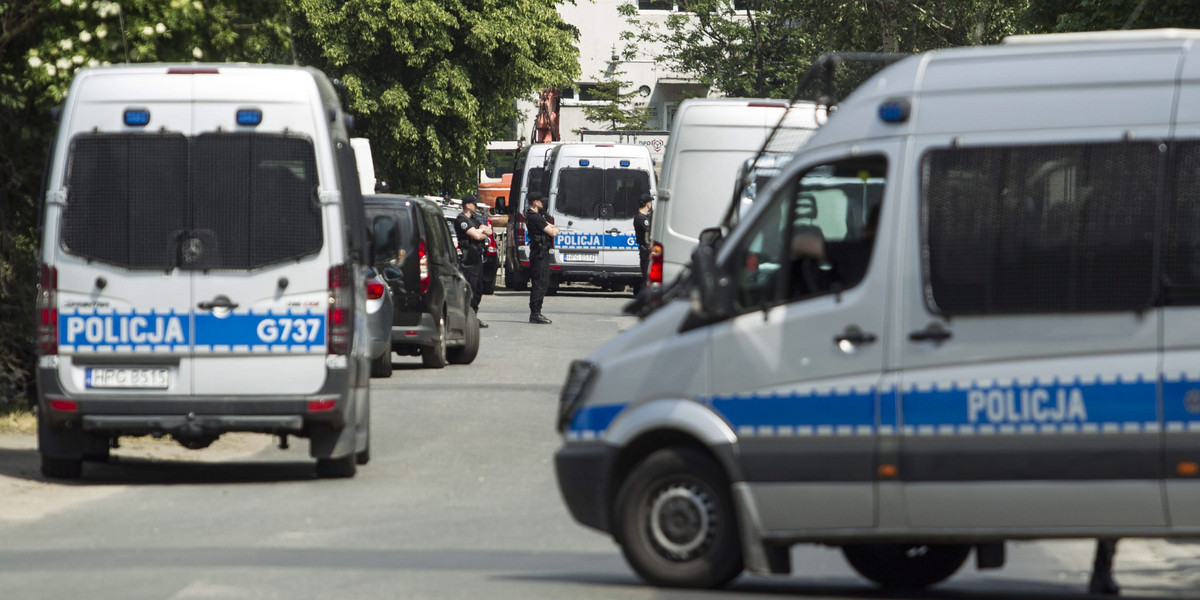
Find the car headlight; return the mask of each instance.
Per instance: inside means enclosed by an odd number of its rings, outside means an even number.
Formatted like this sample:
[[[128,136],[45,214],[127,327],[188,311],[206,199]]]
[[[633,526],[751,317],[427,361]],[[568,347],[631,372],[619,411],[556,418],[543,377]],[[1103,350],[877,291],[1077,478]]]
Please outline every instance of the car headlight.
[[[583,401],[598,369],[595,364],[585,360],[576,360],[570,364],[568,376],[560,394],[560,402],[557,425],[557,430],[561,433],[565,431],[579,406]]]

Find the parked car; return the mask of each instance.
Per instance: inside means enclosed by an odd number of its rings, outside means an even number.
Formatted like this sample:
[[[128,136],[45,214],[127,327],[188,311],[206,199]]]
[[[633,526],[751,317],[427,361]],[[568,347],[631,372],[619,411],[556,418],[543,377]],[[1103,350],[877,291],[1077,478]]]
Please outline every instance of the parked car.
[[[488,237],[488,241],[485,251],[483,267],[483,294],[494,294],[495,284],[499,266],[499,257],[498,246],[494,234]],[[454,231],[454,221],[461,212],[461,205],[454,201],[450,203],[441,203],[442,210],[451,232],[458,255],[461,260],[461,248],[459,248],[457,235]],[[478,209],[486,224],[492,225],[489,209],[485,205],[477,204]]]
[[[394,318],[394,306],[392,292],[379,272],[369,267],[366,278],[366,309],[369,340],[370,376],[384,378],[392,376],[392,326]]]
[[[371,252],[373,265],[379,270],[392,293],[394,312],[392,323],[392,350],[400,355],[420,355],[426,367],[441,368],[448,363],[467,364],[473,361],[478,352],[480,338],[477,318],[470,305],[471,290],[458,265],[453,236],[447,227],[439,203],[426,199],[402,195],[378,194],[364,197],[364,205],[373,236]]]

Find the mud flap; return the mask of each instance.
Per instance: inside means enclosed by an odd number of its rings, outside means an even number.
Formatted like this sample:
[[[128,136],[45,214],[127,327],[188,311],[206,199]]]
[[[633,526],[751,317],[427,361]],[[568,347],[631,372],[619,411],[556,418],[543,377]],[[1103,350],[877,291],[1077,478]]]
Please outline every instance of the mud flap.
[[[346,419],[346,424],[338,430],[326,424],[314,424],[309,434],[310,440],[310,457],[321,459],[340,458],[355,452],[358,414],[357,392],[354,393],[355,401]]]
[[[356,391],[356,395],[358,399],[356,402],[356,410],[355,443],[354,447],[356,453],[361,453],[369,448],[370,425],[370,414],[369,391],[369,387],[364,387]]]
[[[96,436],[77,429],[57,429],[50,426],[38,418],[38,451],[43,455],[61,459],[77,460],[89,455],[98,455],[106,453],[108,449],[108,441],[107,437]]]

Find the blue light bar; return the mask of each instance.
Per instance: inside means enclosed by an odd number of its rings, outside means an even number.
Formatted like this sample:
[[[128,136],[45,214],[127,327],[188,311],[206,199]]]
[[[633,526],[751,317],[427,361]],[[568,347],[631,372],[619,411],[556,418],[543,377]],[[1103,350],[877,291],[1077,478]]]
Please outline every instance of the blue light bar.
[[[262,111],[258,109],[238,109],[236,113],[237,125],[255,126],[260,124],[262,120]]]
[[[901,123],[907,121],[910,111],[910,104],[908,99],[889,99],[879,106],[879,116],[881,120],[887,123]]]
[[[589,166],[590,162],[588,159],[580,159],[579,162],[579,166],[583,166],[584,167]]]
[[[150,120],[150,113],[148,109],[125,109],[123,118],[125,125],[137,127],[146,126]]]
[[[628,160],[621,160],[619,164],[620,164],[621,167],[629,167],[630,165],[630,161]]]

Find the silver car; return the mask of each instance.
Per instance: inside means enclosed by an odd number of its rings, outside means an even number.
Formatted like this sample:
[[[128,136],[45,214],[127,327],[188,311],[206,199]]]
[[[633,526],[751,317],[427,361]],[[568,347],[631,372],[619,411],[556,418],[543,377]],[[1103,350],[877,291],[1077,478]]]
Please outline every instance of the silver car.
[[[392,324],[394,310],[392,292],[381,276],[372,268],[366,268],[366,308],[369,337],[369,356],[371,360],[371,377],[388,378],[392,373]]]

